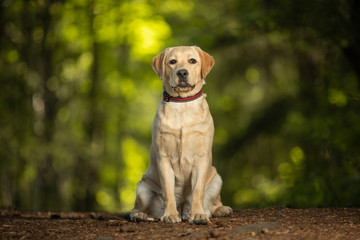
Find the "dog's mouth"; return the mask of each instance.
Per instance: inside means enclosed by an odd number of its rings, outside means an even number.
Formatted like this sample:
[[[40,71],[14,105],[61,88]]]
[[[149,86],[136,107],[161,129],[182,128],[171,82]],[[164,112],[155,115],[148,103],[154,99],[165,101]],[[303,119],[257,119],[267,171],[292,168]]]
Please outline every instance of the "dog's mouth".
[[[195,88],[195,85],[192,85],[190,84],[185,80],[180,79],[177,85],[176,86],[172,86],[170,87],[174,90],[183,91],[191,90]]]
[[[189,88],[187,87],[193,88],[196,86],[194,85],[190,85],[189,83],[181,81],[181,82],[178,83],[177,87],[184,88]]]
[[[180,82],[175,86],[171,86],[172,89],[176,91],[184,91],[193,90],[195,87],[195,85],[190,85],[189,83],[185,82]]]

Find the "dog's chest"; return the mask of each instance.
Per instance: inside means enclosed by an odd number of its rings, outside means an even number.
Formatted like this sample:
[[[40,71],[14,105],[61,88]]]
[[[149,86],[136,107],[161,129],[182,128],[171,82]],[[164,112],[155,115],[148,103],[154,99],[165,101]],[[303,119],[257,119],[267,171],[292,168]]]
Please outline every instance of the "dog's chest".
[[[164,110],[161,122],[164,127],[169,128],[175,130],[179,130],[196,125],[204,121],[202,115],[202,111],[200,108],[199,104],[179,103],[167,103]]]
[[[206,143],[208,138],[212,138],[213,130],[213,122],[205,99],[199,99],[199,102],[181,103],[165,103],[158,109],[157,130],[154,132],[159,152],[161,155],[169,157],[176,177],[176,179],[186,181],[191,174],[193,167],[199,156],[211,150]]]
[[[171,139],[172,137],[174,142],[186,140],[194,134],[204,133],[207,129],[209,124],[212,124],[212,121],[208,106],[204,99],[200,99],[195,101],[186,103],[162,103],[158,111],[157,127],[158,131],[154,134],[159,134],[162,138],[168,134]]]

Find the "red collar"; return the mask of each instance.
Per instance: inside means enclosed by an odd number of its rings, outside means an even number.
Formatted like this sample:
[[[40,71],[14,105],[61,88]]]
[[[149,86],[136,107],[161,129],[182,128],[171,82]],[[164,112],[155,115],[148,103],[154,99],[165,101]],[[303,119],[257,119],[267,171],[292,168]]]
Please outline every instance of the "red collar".
[[[202,96],[203,92],[202,88],[199,92],[192,96],[183,98],[181,97],[173,97],[168,93],[165,90],[163,93],[163,100],[166,102],[187,102],[195,100],[200,97]]]

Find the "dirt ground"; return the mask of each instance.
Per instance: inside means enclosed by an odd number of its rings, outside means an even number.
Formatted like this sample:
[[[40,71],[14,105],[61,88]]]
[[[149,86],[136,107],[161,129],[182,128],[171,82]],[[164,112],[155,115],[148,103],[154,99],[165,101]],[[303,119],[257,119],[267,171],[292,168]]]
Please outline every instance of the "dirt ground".
[[[124,239],[249,239],[343,239],[360,240],[360,208],[328,208],[296,209],[280,207],[272,208],[235,210],[232,216],[221,218],[213,218],[208,225],[195,225],[184,222],[176,224],[166,224],[158,221],[137,223],[130,222],[127,214],[93,213],[61,212],[24,212],[8,210],[0,210],[0,239],[90,239],[101,240]]]

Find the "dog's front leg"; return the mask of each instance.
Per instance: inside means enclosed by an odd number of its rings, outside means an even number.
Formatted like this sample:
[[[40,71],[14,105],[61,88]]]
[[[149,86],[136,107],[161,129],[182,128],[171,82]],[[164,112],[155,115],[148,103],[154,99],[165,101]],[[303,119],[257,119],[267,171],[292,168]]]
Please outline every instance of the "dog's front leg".
[[[209,221],[209,217],[204,211],[203,206],[205,190],[206,181],[206,177],[208,173],[209,167],[209,161],[207,157],[200,157],[197,161],[197,165],[195,171],[194,173],[193,171],[192,179],[191,179],[193,191],[192,195],[191,208],[191,214],[189,222],[191,223],[200,224],[207,224]]]
[[[174,172],[171,165],[170,160],[168,157],[161,157],[158,162],[160,177],[161,188],[163,189],[163,196],[165,208],[164,211],[164,215],[161,217],[161,221],[168,223],[174,223],[181,222],[176,206],[175,193],[174,194],[175,182],[175,177]]]

